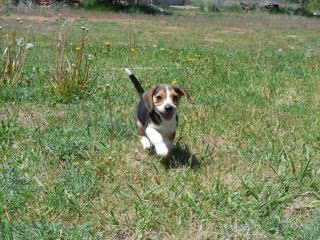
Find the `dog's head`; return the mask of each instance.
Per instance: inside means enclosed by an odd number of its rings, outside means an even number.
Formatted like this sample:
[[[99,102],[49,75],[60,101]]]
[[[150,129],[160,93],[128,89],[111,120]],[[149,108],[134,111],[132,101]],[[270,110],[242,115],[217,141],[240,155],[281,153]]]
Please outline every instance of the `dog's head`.
[[[188,102],[193,102],[188,92],[184,89],[176,85],[171,85],[167,84],[165,85],[158,85],[150,87],[143,95],[144,102],[147,108],[150,112],[154,110],[160,115],[163,120],[168,121],[172,119],[176,112],[181,96],[185,96]]]

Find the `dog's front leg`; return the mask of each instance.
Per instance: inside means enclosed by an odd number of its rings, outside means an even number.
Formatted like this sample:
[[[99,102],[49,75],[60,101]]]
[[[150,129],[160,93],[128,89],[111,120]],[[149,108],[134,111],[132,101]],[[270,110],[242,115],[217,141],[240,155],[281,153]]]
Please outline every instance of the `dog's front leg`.
[[[155,148],[157,155],[159,155],[163,157],[166,157],[169,153],[172,147],[171,148],[172,143],[169,142],[164,140],[161,134],[155,129],[149,126],[146,129],[146,134],[150,141],[155,147]]]

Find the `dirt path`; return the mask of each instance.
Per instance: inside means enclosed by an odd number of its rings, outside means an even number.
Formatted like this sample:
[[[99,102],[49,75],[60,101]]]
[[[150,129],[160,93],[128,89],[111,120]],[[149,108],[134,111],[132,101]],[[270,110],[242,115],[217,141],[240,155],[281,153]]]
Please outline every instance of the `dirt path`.
[[[18,8],[13,11],[6,15],[5,8],[0,9],[0,18],[7,19],[15,19],[19,18],[28,20],[45,21],[55,21],[61,13],[61,16],[70,20],[88,19],[93,20],[109,20],[121,22],[126,22],[130,19],[139,19],[150,20],[154,17],[146,15],[119,13],[89,11],[80,9],[72,9],[68,8],[56,9],[52,9],[48,7],[24,8]]]

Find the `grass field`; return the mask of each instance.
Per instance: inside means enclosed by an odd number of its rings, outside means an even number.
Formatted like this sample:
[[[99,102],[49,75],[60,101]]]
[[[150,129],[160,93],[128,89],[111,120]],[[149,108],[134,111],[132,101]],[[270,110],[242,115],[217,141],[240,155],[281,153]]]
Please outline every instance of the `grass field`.
[[[35,47],[27,51],[20,81],[13,84],[0,83],[0,239],[241,239],[318,239],[320,235],[320,125],[319,121],[320,111],[320,23],[317,19],[256,13],[245,16],[231,13],[192,17],[176,16],[154,16],[72,12],[67,12],[68,35],[65,54],[73,62],[79,45],[83,26],[90,29],[85,54],[94,55],[85,96],[69,98],[54,90],[54,75],[55,67],[52,43],[59,24],[56,12],[46,13],[40,12],[31,14],[2,16],[1,57],[6,47],[7,38],[21,25],[23,29],[32,24],[29,40]],[[176,148],[170,161],[164,161],[143,151],[135,131],[135,106],[137,98],[134,88],[123,72],[122,67],[129,67],[140,79],[145,88],[155,83],[176,82],[188,89],[196,104],[191,105],[183,101],[180,109]],[[129,17],[133,24],[130,44]],[[21,24],[16,21],[17,16],[23,20]],[[4,64],[3,59],[0,68],[2,73]]]

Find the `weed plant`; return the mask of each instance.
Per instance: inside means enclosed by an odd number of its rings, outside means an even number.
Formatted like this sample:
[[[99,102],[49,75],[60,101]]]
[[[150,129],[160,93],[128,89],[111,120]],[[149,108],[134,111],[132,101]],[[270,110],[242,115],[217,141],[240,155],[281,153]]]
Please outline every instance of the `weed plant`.
[[[88,38],[88,34],[89,30],[81,26],[82,32],[79,45],[74,50],[76,56],[74,62],[70,59],[66,50],[67,42],[67,34],[68,30],[66,21],[60,25],[57,35],[56,40],[52,47],[54,55],[55,63],[54,83],[53,86],[56,93],[60,95],[62,101],[69,101],[83,98],[87,97],[90,93],[90,80],[89,71],[91,63],[93,60],[93,55],[89,54],[86,54],[86,46]]]
[[[13,85],[17,84],[22,81],[21,75],[23,67],[27,58],[27,50],[33,47],[32,43],[28,43],[28,39],[30,31],[32,26],[28,27],[25,33],[23,32],[22,27],[23,22],[19,19],[17,20],[19,23],[18,28],[13,31],[9,37],[8,33],[5,37],[4,34],[4,30],[1,26],[0,33],[0,42],[2,53],[0,79],[0,84],[4,84]]]

